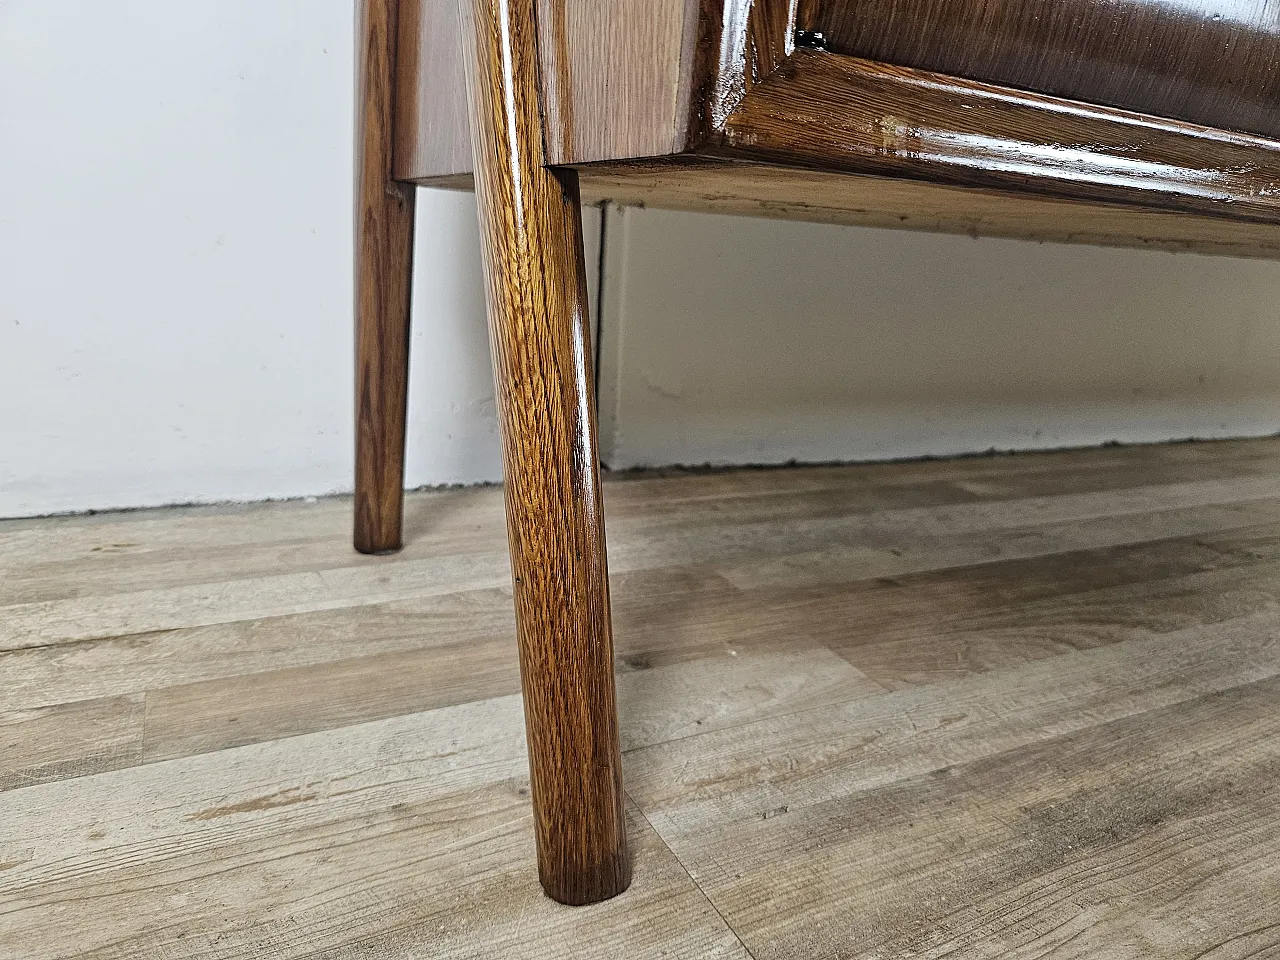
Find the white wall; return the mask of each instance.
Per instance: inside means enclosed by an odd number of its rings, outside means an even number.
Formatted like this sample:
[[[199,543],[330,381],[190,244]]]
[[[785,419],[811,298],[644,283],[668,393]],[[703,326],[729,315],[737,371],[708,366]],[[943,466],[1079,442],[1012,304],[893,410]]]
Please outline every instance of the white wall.
[[[296,496],[348,489],[351,475],[351,206],[352,0],[0,0],[0,462],[0,516],[191,501]],[[1096,250],[633,211],[610,218],[602,389],[605,450],[612,464],[850,458],[1139,438],[1272,432],[1280,405],[1280,264]],[[408,482],[414,485],[497,479],[499,464],[471,196],[423,191],[420,196]]]
[[[6,0],[0,14],[0,355],[0,516],[193,500],[245,499],[319,493],[349,488],[352,457],[351,190],[352,0],[113,0]],[[492,480],[500,476],[472,197],[425,190],[420,195],[409,482],[416,484]]]
[[[287,497],[348,490],[352,482],[352,246],[353,0],[3,0],[0,4],[0,404],[0,517],[181,502]],[[411,486],[498,480],[501,474],[474,205],[470,194],[419,190],[407,480]],[[598,263],[599,215],[590,210],[585,219],[589,265]]]
[[[711,462],[717,464],[876,459],[1011,449],[1267,434],[1280,430],[1280,263],[1154,252],[1057,245],[631,209],[610,210],[606,225],[601,392],[602,454],[612,467]]]

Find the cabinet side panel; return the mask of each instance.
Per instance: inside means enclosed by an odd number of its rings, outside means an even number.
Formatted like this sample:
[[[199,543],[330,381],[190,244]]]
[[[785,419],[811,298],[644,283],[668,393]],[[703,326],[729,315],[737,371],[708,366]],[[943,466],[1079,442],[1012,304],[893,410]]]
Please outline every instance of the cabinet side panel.
[[[662,156],[683,151],[689,127],[692,59],[700,0],[538,0],[538,38],[548,163],[557,164]],[[438,182],[470,173],[472,166],[456,0],[401,0],[397,79],[395,175],[398,179]]]
[[[687,68],[686,31],[692,18],[688,15],[697,0],[538,0],[538,22],[548,161],[553,164],[661,156],[681,151],[689,106],[681,102],[689,87],[681,78]]]
[[[420,180],[469,174],[472,168],[465,83],[456,0],[401,0],[397,54],[393,176],[399,180]]]

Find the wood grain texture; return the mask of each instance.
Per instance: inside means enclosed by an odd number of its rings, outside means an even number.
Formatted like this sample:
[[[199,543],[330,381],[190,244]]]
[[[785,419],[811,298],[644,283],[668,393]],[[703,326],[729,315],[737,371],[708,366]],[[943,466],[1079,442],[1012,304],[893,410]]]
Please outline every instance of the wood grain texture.
[[[400,549],[401,539],[415,187],[392,180],[393,146],[393,103],[396,93],[395,53],[398,0],[361,0],[357,8],[358,26],[356,114],[355,311],[356,336],[355,491],[354,545],[362,553],[383,553]]]
[[[610,569],[630,574],[694,565],[710,565],[741,586],[774,582],[785,570],[788,584],[821,584],[854,577],[888,576],[934,567],[979,562],[997,550],[1008,558],[1269,523],[1279,519],[1280,482],[1273,473],[1239,476],[1129,488],[1122,495],[1104,490],[1072,495],[1028,497],[1012,503],[999,496],[987,498],[944,493],[942,502],[880,511],[858,510],[834,516],[805,514],[801,506],[760,516],[734,514],[692,523],[678,512],[633,523],[622,517],[616,526],[627,538],[610,552]],[[374,607],[385,605],[400,616],[438,616],[454,625],[467,615],[467,601],[458,594],[492,594],[511,581],[506,552],[489,541],[483,554],[462,549],[446,553],[442,537],[437,556],[415,556],[398,563],[336,563],[328,569],[215,580],[199,579],[165,588],[123,590],[1,606],[4,617],[0,651],[34,649],[193,628],[229,644],[237,643],[237,631],[217,627],[332,610],[335,618],[322,632],[327,646],[336,647],[359,629],[360,607],[375,621]]]
[[[1233,220],[1229,218],[1000,190],[701,157],[683,156],[672,160],[588,164],[577,167],[583,203],[642,207],[869,227],[1065,243],[1263,259],[1280,259],[1280,225]],[[471,175],[421,182],[425,186],[458,190],[473,190]]]
[[[923,71],[808,50],[799,50],[763,84],[757,85],[725,123],[715,153],[745,159],[784,164],[1121,203],[1274,224],[1280,221],[1280,143],[1251,135],[1234,134],[1102,107],[1091,107]]]
[[[795,8],[794,0],[701,0],[698,7],[697,36],[689,57],[687,102],[681,106],[688,117],[688,133],[684,141],[686,150],[694,148],[719,129],[751,90],[770,76],[792,54]]]
[[[546,161],[551,164],[625,157],[661,156],[682,151],[688,142],[688,65],[685,52],[696,0],[538,0],[536,7],[545,121]]]
[[[398,180],[412,180],[428,169],[433,177],[447,178],[470,173],[473,169],[461,39],[456,0],[398,0],[399,15],[396,69],[393,176]]]
[[[767,0],[614,0],[540,0],[542,91],[550,131],[545,162],[582,166],[582,194],[590,199],[867,225],[1274,257],[1280,198],[1280,147],[1266,136],[1237,135],[1211,125],[1273,134],[1280,122],[1273,88],[1280,80],[1271,5],[1241,1],[1213,17],[1154,3],[1127,2],[1112,18],[1067,2],[1042,17],[1025,0],[940,5],[932,0],[875,0],[864,19],[846,2]],[[454,119],[461,83],[446,53],[416,71],[426,88],[401,95],[396,174],[423,184],[466,188],[468,171],[457,159],[465,126]],[[447,0],[406,0],[415,41],[401,59],[417,63],[455,30]],[[1104,84],[1094,101],[1127,109],[1090,107],[1084,94],[1017,83],[990,63]],[[836,55],[794,47],[796,28],[819,34]],[[890,67],[852,57],[859,52],[934,71]],[[1109,46],[1106,68],[1079,50],[1097,52],[1104,36]],[[963,61],[955,73],[1009,86],[966,81],[941,74]],[[636,158],[683,160],[660,170]],[[717,155],[722,164],[688,163],[694,155]],[[1181,88],[1164,82],[1176,62]],[[850,173],[876,175],[841,182]]]
[[[1272,259],[1280,258],[1280,226],[1192,214],[980,188],[730,161],[683,160],[663,163],[595,164],[579,168],[582,195],[587,201],[688,211],[763,217],[845,225],[1032,240]]]
[[[466,57],[476,182],[497,399],[502,433],[506,505],[541,881],[551,898],[570,904],[592,903],[619,894],[630,883],[622,794],[603,507],[600,490],[586,278],[577,177],[572,171],[553,172],[544,167],[543,126],[539,102],[538,40],[533,0],[464,0],[461,11]]]
[[[1223,0],[1214,3],[1129,0],[1100,4],[1082,0],[1048,3],[1020,0],[800,0],[801,26],[822,34],[827,49],[841,53],[1208,125],[1280,137],[1280,6],[1273,0]]]
[[[1035,95],[997,93],[919,73],[857,63],[854,59],[801,51],[755,95],[745,97],[711,144],[664,162],[594,163],[579,166],[581,192],[586,200],[844,224],[1267,258],[1280,256],[1280,153],[1272,140],[1232,135],[1059,102],[1048,107]],[[847,108],[843,116],[831,114],[792,79],[793,64],[816,61],[823,63],[820,83]],[[468,189],[469,179],[449,178],[443,185]],[[814,116],[805,115],[806,104],[819,104]],[[805,66],[800,78],[807,83],[814,73]],[[1135,142],[1147,153],[1135,157]]]
[[[666,155],[685,150],[689,129],[691,52],[698,24],[699,0],[537,0],[536,13],[542,30],[539,45],[543,102],[546,113],[546,156],[548,163]],[[396,178],[447,186],[473,169],[466,109],[466,90],[455,0],[401,0],[402,14],[400,65],[406,80],[400,85],[397,101]]]
[[[913,775],[910,760],[880,782],[801,808],[772,797],[786,812],[742,819],[680,842],[664,824],[659,828],[756,958],[807,956],[870,957],[1149,957],[1172,958],[1271,956],[1280,941],[1277,928],[1280,836],[1274,828],[1274,779],[1279,768],[1276,701],[1280,685],[1272,678],[1076,730]],[[919,723],[945,725],[945,717],[1004,705],[978,697],[947,715],[919,716]],[[959,743],[965,735],[937,731],[938,744]],[[868,750],[867,774],[879,766],[874,747]]]
[[[711,859],[717,856],[713,837],[780,807],[793,814],[843,796],[956,766],[1155,709],[1161,709],[1280,675],[1280,644],[1275,635],[1275,609],[1231,622],[1229,630],[1216,623],[1120,643],[941,684],[913,687],[880,696],[754,722],[751,730],[714,731],[697,738],[670,742],[628,755],[628,791],[698,880],[697,858],[681,847],[685,837]]]
[[[0,942],[27,957],[369,957],[1006,957],[1264,957],[1275,951],[1280,830],[1275,803],[1280,611],[1280,441],[1271,439],[859,466],[627,474],[606,480],[626,811],[636,879],[623,897],[567,911],[541,896],[534,881],[528,765],[510,638],[514,625],[502,547],[504,499],[498,488],[413,493],[406,502],[407,548],[392,558],[352,558],[347,545],[348,499],[0,522],[0,648],[38,607],[61,639],[0,653],[0,870]],[[402,596],[365,604],[381,577]],[[328,581],[339,594],[300,593],[297,586]]]
[[[141,761],[145,695],[137,693],[121,696],[71,702],[0,712],[0,792],[52,781],[73,778],[134,765]]]

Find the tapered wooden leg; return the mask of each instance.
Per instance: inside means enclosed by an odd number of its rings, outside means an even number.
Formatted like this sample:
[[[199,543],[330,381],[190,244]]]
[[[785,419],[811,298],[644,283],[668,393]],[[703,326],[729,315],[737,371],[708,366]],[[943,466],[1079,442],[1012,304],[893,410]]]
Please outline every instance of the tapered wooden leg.
[[[358,0],[355,261],[356,361],[355,548],[367,554],[397,551],[401,545],[412,257],[415,187],[392,180],[392,116],[397,8],[399,0]]]
[[[549,896],[568,905],[596,902],[622,892],[630,882],[621,782],[603,515],[599,477],[580,205],[576,173],[545,169],[538,103],[534,0],[459,0],[467,67],[472,135],[491,336],[504,455],[505,489],[540,878]]]

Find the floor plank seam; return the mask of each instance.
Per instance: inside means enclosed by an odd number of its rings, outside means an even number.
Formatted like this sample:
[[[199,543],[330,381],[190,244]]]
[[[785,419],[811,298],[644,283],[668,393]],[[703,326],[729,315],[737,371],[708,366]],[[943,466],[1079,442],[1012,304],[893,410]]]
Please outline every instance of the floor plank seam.
[[[622,756],[626,756],[712,734],[721,734],[766,722],[780,721],[818,711],[827,710],[865,700],[892,695],[898,691],[885,687],[870,677],[866,677],[866,682],[875,684],[881,689],[851,693],[847,696],[828,700],[819,706],[799,706],[792,710],[772,712],[763,717],[751,717],[705,730],[695,730],[682,735],[668,737],[656,742],[639,744],[622,750]],[[819,647],[837,657],[848,662],[839,652],[828,647]],[[850,667],[856,670],[856,665],[849,663]],[[1072,649],[1072,653],[1083,652]]]
[[[624,788],[623,793],[649,828],[683,871],[700,895],[714,911],[750,960],[756,960],[755,954],[749,949],[737,931],[698,881],[692,874],[683,860],[656,828],[644,810]]]

